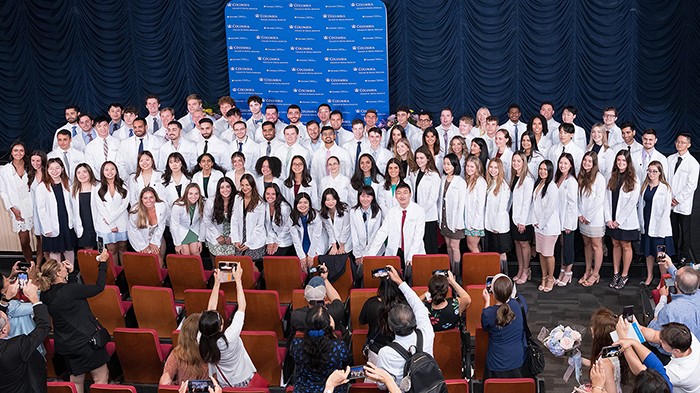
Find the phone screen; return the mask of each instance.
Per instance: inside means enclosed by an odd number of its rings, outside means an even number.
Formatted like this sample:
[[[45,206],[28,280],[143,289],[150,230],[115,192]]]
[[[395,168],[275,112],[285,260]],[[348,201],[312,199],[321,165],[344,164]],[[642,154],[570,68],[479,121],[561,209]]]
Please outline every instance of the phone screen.
[[[492,287],[492,283],[494,276],[487,276],[486,279],[486,288],[489,293],[492,292],[491,285]]]
[[[28,281],[28,274],[25,272],[21,272],[23,273],[19,273],[18,276],[17,276],[20,288],[24,287],[25,285]]]
[[[348,375],[348,379],[362,379],[366,377],[364,369],[364,365],[359,365],[361,366],[354,366],[350,368],[350,374]]]
[[[634,320],[634,306],[632,305],[628,305],[623,308],[623,312],[622,315],[628,322],[632,323]]]
[[[388,269],[386,268],[380,268],[372,270],[372,277],[374,278],[378,278],[387,277],[388,275]]]
[[[227,261],[223,262],[219,262],[219,282],[223,283],[230,282],[234,281],[233,273],[237,268],[237,262],[232,262]]]
[[[433,271],[433,275],[436,275],[447,276],[448,269],[442,269],[440,270],[435,270]]]
[[[104,240],[103,238],[98,236],[97,239],[97,251],[100,253],[102,253],[104,249]]]
[[[621,346],[617,345],[613,346],[611,346],[603,347],[601,351],[601,357],[604,358],[615,357],[620,356],[621,352]]]
[[[211,380],[190,380],[188,386],[188,391],[191,392],[209,392],[208,388],[211,387],[213,388],[213,384]]]

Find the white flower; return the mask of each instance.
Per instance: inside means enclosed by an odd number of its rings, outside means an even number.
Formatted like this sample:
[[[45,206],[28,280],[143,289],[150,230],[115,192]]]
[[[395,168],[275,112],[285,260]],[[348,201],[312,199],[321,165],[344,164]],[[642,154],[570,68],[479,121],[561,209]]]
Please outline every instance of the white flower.
[[[563,337],[560,341],[559,343],[562,349],[566,351],[567,351],[573,348],[574,342],[570,337]]]
[[[558,330],[554,332],[553,333],[553,339],[557,341],[561,340],[564,336],[564,335],[563,331],[559,330]]]

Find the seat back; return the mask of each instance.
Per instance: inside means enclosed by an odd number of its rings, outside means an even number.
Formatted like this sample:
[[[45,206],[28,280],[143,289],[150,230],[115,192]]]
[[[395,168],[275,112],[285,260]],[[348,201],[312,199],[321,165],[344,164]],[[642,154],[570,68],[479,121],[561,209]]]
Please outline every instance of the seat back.
[[[270,331],[242,331],[241,338],[248,354],[256,368],[258,373],[268,381],[271,386],[279,386],[281,377],[281,366],[282,360],[278,353],[278,340],[276,334]]]
[[[350,318],[351,328],[353,331],[359,329],[367,329],[369,325],[361,325],[359,321],[359,316],[362,309],[366,301],[370,298],[376,295],[377,290],[372,288],[364,288],[360,289],[352,289],[350,292]]]
[[[90,386],[90,393],[137,393],[136,387],[127,385],[103,384],[94,384]]]
[[[437,254],[433,255],[414,255],[412,261],[412,278],[414,286],[427,286],[430,278],[435,270],[450,269],[450,264],[448,255],[442,254]]]
[[[106,285],[102,292],[88,299],[88,303],[92,312],[104,327],[108,330],[111,335],[116,327],[125,327],[125,315],[127,310],[124,309],[119,288],[113,285]]]
[[[268,256],[263,257],[263,269],[265,280],[266,288],[272,290],[276,290],[279,295],[280,303],[288,304],[292,302],[292,291],[303,287],[303,281],[299,258],[295,256],[292,257]]]
[[[462,256],[462,284],[465,288],[468,285],[485,285],[486,276],[493,276],[501,272],[500,259],[500,254],[493,252],[485,252],[483,253],[464,253]]]
[[[134,286],[132,289],[132,297],[135,314],[140,328],[146,328],[155,329],[160,337],[170,338],[172,331],[177,328],[177,314],[173,297],[173,292],[171,288],[154,287]]]
[[[282,318],[279,300],[277,292],[272,290],[245,290],[246,301],[247,305],[245,315],[245,329],[251,331],[274,331],[279,341],[284,339],[284,333],[282,327]]]
[[[208,302],[212,292],[212,290],[206,289],[187,289],[185,292],[185,309],[188,316],[195,313],[200,313],[208,309]],[[229,319],[224,298],[224,294],[222,290],[219,290],[219,294],[217,306],[217,310],[224,320],[225,322],[225,326],[228,326]]]
[[[470,285],[465,288],[472,300],[470,305],[466,311],[466,325],[467,329],[472,337],[475,333],[477,328],[481,327],[481,314],[485,304],[482,295],[485,284],[479,285]],[[495,300],[492,293],[490,296],[491,299],[490,304],[495,304]]]
[[[350,385],[349,392],[352,393],[378,393],[383,391],[379,389],[376,383],[371,383],[357,382],[359,383],[354,383]]]
[[[364,356],[363,351],[364,346],[367,340],[368,330],[366,329],[357,329],[352,332],[351,339],[351,346],[353,357],[353,364],[358,365],[364,364],[367,362],[367,358]]]
[[[96,284],[97,280],[99,263],[96,258],[99,254],[99,252],[95,250],[79,250],[77,253],[78,262],[81,276],[84,283],[89,285]],[[117,275],[112,254],[109,252],[108,266],[106,274],[106,283],[109,285],[116,285],[116,281],[115,279]]]
[[[464,379],[447,379],[445,382],[447,386],[448,393],[469,393],[469,386],[468,382]]]
[[[401,272],[401,266],[399,257],[395,256],[367,256],[363,258],[363,272],[364,288],[376,288],[379,286],[380,280],[372,277],[372,270],[390,265],[394,267],[399,272]]]
[[[164,276],[161,270],[157,254],[151,254],[132,252],[124,252],[122,255],[122,264],[124,269],[124,273],[130,290],[134,285],[149,286],[157,287],[162,285]]]
[[[163,365],[169,352],[164,354],[160,344],[158,334],[154,329],[142,329],[116,328],[114,334],[114,339],[117,354],[123,370],[125,381],[134,383],[157,384],[163,371]]]
[[[534,379],[530,378],[494,378],[492,379],[488,379],[484,382],[483,389],[484,393],[536,393],[536,385]]]
[[[75,384],[71,382],[53,382],[49,381],[47,384],[47,393],[77,393],[77,389]]]
[[[347,258],[345,265],[345,272],[338,278],[332,283],[334,287],[340,296],[343,301],[348,299],[350,290],[353,289],[353,280],[352,269],[353,267],[350,258]],[[318,266],[318,255],[314,259],[314,266]]]
[[[202,261],[200,256],[196,255],[183,255],[169,254],[166,258],[168,271],[174,294],[174,298],[178,300],[184,300],[184,291],[187,289],[206,289],[206,275],[204,270]]]
[[[462,369],[461,336],[458,328],[439,332],[435,334],[433,350],[434,357],[442,371],[445,379],[457,379],[462,378]]]
[[[474,337],[475,337],[474,363],[473,367],[474,371],[473,378],[477,380],[483,380],[484,378],[486,358],[488,349],[488,341],[489,337],[488,333],[479,327],[476,329]]]
[[[308,305],[308,303],[304,295],[304,289],[295,289],[292,293],[292,301],[291,305],[293,310],[299,309],[304,307]]]
[[[227,393],[225,392],[236,393],[270,393],[270,390],[265,388],[222,388],[222,392]],[[164,393],[179,392],[179,386],[169,385],[162,385],[158,387],[157,393]]]

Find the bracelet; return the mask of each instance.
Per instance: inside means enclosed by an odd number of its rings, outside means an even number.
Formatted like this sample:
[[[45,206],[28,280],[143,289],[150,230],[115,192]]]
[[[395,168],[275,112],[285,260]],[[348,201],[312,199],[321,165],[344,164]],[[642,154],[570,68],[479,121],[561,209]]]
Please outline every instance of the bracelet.
[[[598,389],[603,392],[607,392],[606,391],[604,387],[596,386],[592,386],[592,390],[594,389]]]

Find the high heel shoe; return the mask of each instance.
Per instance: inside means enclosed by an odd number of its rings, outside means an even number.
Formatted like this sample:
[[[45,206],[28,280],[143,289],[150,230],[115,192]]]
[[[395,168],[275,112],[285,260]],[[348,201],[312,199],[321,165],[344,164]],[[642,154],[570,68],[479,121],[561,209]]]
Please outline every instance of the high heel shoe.
[[[546,286],[547,278],[545,278],[547,277],[543,278],[541,283],[538,287],[538,291],[544,291],[544,290]]]
[[[551,292],[555,284],[555,279],[552,277],[548,277],[546,281],[547,283],[543,289],[543,292]]]
[[[585,273],[578,281],[579,284],[584,285],[584,284],[592,274],[592,273],[593,272],[587,271]]]
[[[629,278],[628,276],[621,276],[620,279],[614,288],[618,290],[623,289],[627,283]]]
[[[515,283],[520,285],[525,283],[531,279],[531,269],[529,268],[523,272],[524,273],[518,276],[513,280]]]
[[[563,268],[561,268],[560,271],[559,277],[554,280],[554,284],[557,285],[558,285],[560,281],[564,280],[565,274],[566,274],[566,270]]]
[[[573,272],[571,271],[564,273],[564,278],[556,283],[556,285],[560,287],[564,287],[570,283],[572,279]]]
[[[590,274],[588,278],[582,285],[585,287],[590,287],[596,284],[600,281],[600,275],[598,274]]]
[[[609,287],[612,288],[616,288],[621,278],[621,275],[618,273],[614,273],[612,280],[609,284]]]

